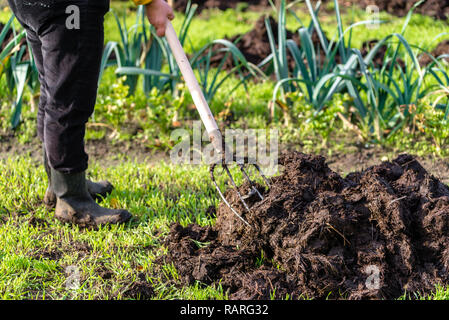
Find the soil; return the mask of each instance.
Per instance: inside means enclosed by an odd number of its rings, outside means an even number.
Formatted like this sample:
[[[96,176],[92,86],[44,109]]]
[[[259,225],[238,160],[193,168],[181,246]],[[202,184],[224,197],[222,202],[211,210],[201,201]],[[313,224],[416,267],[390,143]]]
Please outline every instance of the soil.
[[[445,40],[441,42],[436,46],[436,47],[431,53],[433,57],[437,58],[442,55],[449,55],[449,40]],[[425,54],[424,53],[419,60],[419,62],[421,66],[425,66],[429,64],[433,61],[429,55]],[[443,60],[449,63],[449,58],[443,58]]]
[[[0,52],[2,52],[9,42],[14,39],[14,36],[13,31],[11,28],[7,33],[7,34],[4,40],[0,45]],[[26,61],[30,59],[28,47],[27,48],[26,36],[19,41],[21,47],[24,46],[26,46],[26,48],[21,61]],[[0,33],[1,33],[5,25],[2,23],[0,23]]]
[[[261,17],[255,24],[252,30],[242,35],[238,35],[226,39],[235,44],[249,62],[256,65],[262,62],[265,58],[271,54],[271,50],[267,30],[265,23],[265,17]],[[218,67],[227,53],[220,51],[225,46],[218,44],[212,47],[213,55],[211,59],[211,66]],[[449,54],[449,40],[445,40],[440,43],[430,52],[435,58],[445,54]],[[383,65],[387,47],[387,45],[382,46],[373,59],[373,63],[374,67],[379,67]],[[319,61],[324,62],[326,57],[323,49],[322,50],[320,41],[316,32],[312,36],[312,41],[316,50],[319,54]],[[374,39],[363,42],[360,52],[364,58],[378,42],[378,40]],[[297,33],[287,29],[287,39],[291,39],[295,41],[300,48],[301,42]],[[235,63],[229,54],[223,66],[223,70],[231,70],[235,67]],[[433,60],[427,54],[423,54],[419,59],[420,65],[425,66],[429,64]],[[275,38],[278,38],[277,27],[277,22],[271,17],[269,17],[272,30]],[[295,68],[295,62],[288,51],[288,61],[291,69]],[[397,63],[401,68],[405,68],[405,63],[402,59],[398,58]],[[341,63],[340,57],[337,51],[336,56],[337,63]],[[449,58],[444,58],[445,62],[449,62]],[[306,59],[303,63],[307,64]]]
[[[419,0],[356,0],[358,1],[352,0],[351,1],[365,9],[369,5],[374,5],[378,6],[380,10],[385,11],[391,14],[402,17],[407,15],[412,8]],[[427,0],[414,11],[421,14],[426,15],[439,19],[445,20],[449,18],[449,0]]]
[[[154,289],[152,285],[147,280],[146,282],[145,275],[141,272],[138,276],[139,279],[131,284],[131,286],[123,293],[123,297],[126,298],[131,299],[150,300],[154,295]]]
[[[345,0],[340,2],[343,8],[353,4],[357,5],[364,9],[369,5],[376,5],[381,10],[397,16],[405,16],[419,0],[354,0]],[[427,0],[417,8],[415,12],[433,17],[439,19],[445,20],[449,18],[449,1],[445,0]],[[200,11],[204,9],[216,8],[223,10],[230,8],[234,8],[243,1],[226,0],[193,0],[192,3],[198,4],[198,10]],[[267,9],[271,7],[267,0],[252,0],[248,1],[244,1],[248,4],[247,10]],[[176,0],[174,4],[175,10],[181,11],[185,11],[188,0]],[[328,2],[334,0],[326,0],[322,2]]]
[[[197,11],[201,11],[205,9],[217,8],[221,10],[225,10],[231,8],[236,8],[242,1],[230,0],[194,0],[190,3],[199,5]],[[248,1],[244,1],[243,2],[247,4],[247,9],[253,10],[258,9],[263,9],[271,6],[267,0],[250,0]],[[188,0],[175,0],[174,3],[173,8],[178,11],[184,12],[187,6]]]
[[[245,213],[234,190],[228,190],[226,198],[244,217],[253,228],[247,228],[223,203],[218,207],[216,226],[209,227],[173,225],[166,241],[168,252],[164,259],[174,264],[184,284],[191,284],[196,281],[208,284],[221,284],[231,299],[267,299],[271,297],[311,298],[386,299],[398,298],[406,292],[430,293],[437,284],[449,284],[449,187],[425,170],[413,156],[404,154],[389,162],[385,162],[349,174],[344,178],[329,168],[324,157],[304,154],[299,152],[289,152],[282,155],[280,162],[284,169],[280,175],[271,179],[271,189],[264,192],[265,200],[247,199],[252,211]],[[239,189],[246,194],[249,186],[243,185]]]
[[[108,167],[116,165],[129,159],[150,164],[155,164],[161,161],[169,158],[169,153],[161,150],[152,149],[137,141],[115,141],[108,138],[90,139],[85,142],[85,147],[86,151],[89,156],[89,161],[101,162],[103,166]],[[36,135],[29,143],[20,143],[14,133],[8,131],[3,134],[0,131],[0,161],[10,157],[29,156],[39,165],[42,160],[42,144]]]
[[[226,40],[235,43],[236,46],[250,63],[257,65],[262,62],[265,58],[271,54],[271,46],[270,48],[268,33],[265,22],[265,16],[261,16],[256,22],[252,30],[242,35],[237,35]],[[216,45],[212,47],[214,54],[211,59],[211,65],[215,67],[219,66],[226,53],[218,51],[224,47],[221,45]],[[320,41],[317,33],[315,31],[312,35],[312,41],[317,51],[320,60],[323,64],[325,60],[325,54],[321,47]],[[292,39],[301,47],[301,41],[298,33],[288,30],[286,32],[287,39]],[[276,20],[270,16],[269,19],[274,38],[278,39],[278,28]],[[231,56],[229,54],[223,66],[224,70],[232,70],[235,66],[234,62]],[[295,63],[289,52],[287,57],[290,69],[294,69]],[[341,61],[339,55],[337,52],[336,57],[337,62]],[[307,63],[306,59],[303,63]]]
[[[434,58],[444,55],[449,55],[449,40],[444,40],[437,45],[430,53]],[[379,67],[383,65],[387,47],[386,45],[383,45],[376,54],[373,60],[373,64],[375,67]],[[361,51],[362,56],[365,56],[378,43],[378,40],[371,40],[363,43]],[[419,60],[419,64],[423,67],[429,65],[433,60],[429,55],[424,53],[420,55]],[[405,63],[402,59],[398,58],[397,61],[398,65],[403,69],[405,68]],[[449,57],[445,57],[439,61],[444,61],[449,63]]]

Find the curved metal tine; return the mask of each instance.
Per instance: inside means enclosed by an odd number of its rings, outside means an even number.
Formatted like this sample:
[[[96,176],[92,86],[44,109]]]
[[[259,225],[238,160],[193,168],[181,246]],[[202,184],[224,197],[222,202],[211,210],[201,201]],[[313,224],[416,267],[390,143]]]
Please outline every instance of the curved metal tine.
[[[235,189],[240,200],[241,201],[248,212],[250,211],[249,207],[244,200],[240,192],[239,191],[237,186],[231,174],[227,165],[223,164],[223,166],[229,177],[231,181],[231,182]]]
[[[248,181],[250,185],[252,190],[258,195],[261,200],[264,200],[264,197],[263,197],[255,186],[254,183],[249,177],[247,173],[244,168],[244,165],[242,164],[238,164],[247,181]]]
[[[211,178],[215,186],[215,187],[219,194],[222,200],[231,210],[237,217],[249,227],[252,229],[251,225],[240,215],[236,212],[236,211],[229,203],[224,196],[215,179],[214,172],[216,165],[212,165],[210,170]]]
[[[261,169],[260,168],[258,164],[254,163],[253,164],[255,168],[256,166],[256,168],[259,172],[266,184],[267,184],[268,188],[271,188],[271,186],[268,180]]]

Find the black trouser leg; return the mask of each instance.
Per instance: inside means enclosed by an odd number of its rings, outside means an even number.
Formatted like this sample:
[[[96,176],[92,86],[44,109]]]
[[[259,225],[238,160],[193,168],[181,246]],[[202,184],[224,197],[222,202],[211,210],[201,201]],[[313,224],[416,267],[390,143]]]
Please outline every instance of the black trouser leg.
[[[88,157],[84,149],[85,125],[93,111],[96,99],[98,77],[104,39],[103,18],[109,7],[109,0],[40,0],[36,1],[10,0],[10,5],[19,21],[25,27],[39,71],[42,88],[40,105],[38,115],[38,129],[40,138],[44,141],[50,166],[56,170],[68,174],[81,172],[87,169]],[[79,7],[80,29],[68,28],[67,21],[71,13],[66,13],[66,8],[71,5]]]
[[[37,114],[37,132],[38,136],[43,143],[44,141],[44,128],[45,108],[47,100],[47,88],[45,80],[44,65],[42,50],[42,44],[39,39],[37,35],[34,31],[29,29],[27,32],[27,39],[32,51],[33,56],[37,68],[39,73],[40,89],[40,93],[38,109]]]

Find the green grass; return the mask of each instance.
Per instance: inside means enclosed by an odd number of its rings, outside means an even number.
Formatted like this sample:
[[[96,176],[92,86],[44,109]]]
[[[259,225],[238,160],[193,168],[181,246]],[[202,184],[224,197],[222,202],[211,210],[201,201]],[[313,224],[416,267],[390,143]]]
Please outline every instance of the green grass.
[[[41,200],[47,186],[44,169],[28,157],[16,157],[0,161],[0,222],[0,299],[128,299],[127,290],[137,283],[148,283],[154,290],[153,299],[227,299],[227,293],[219,286],[204,286],[199,283],[186,287],[181,287],[176,270],[170,265],[155,264],[155,258],[164,254],[165,250],[162,243],[171,223],[177,221],[182,224],[195,223],[205,226],[213,224],[213,220],[204,214],[209,205],[218,205],[218,197],[209,179],[208,168],[201,166],[175,166],[164,163],[149,164],[126,161],[105,170],[96,163],[89,170],[92,179],[107,178],[118,188],[100,203],[108,207],[119,207],[127,209],[133,213],[133,220],[123,225],[102,227],[97,230],[80,229],[76,226],[62,224],[53,218],[53,212],[44,207]],[[429,295],[406,294],[399,299],[449,299],[449,289],[437,286],[435,292]],[[67,272],[71,266],[79,269],[79,289],[70,289],[65,286],[71,274]],[[102,277],[105,271],[109,272],[109,277]]]
[[[162,299],[184,298],[188,299],[209,298],[219,299],[225,296],[220,288],[194,286],[181,289],[176,288],[176,271],[169,266],[162,266],[162,270],[156,268],[153,263],[155,258],[163,253],[162,241],[171,222],[179,221],[184,225],[191,223],[209,225],[214,222],[205,215],[206,207],[219,202],[209,179],[208,170],[204,167],[176,167],[165,164],[149,165],[142,163],[125,162],[106,171],[95,165],[91,167],[90,176],[94,179],[107,178],[118,188],[100,204],[110,207],[121,207],[133,212],[134,219],[125,225],[106,227],[95,230],[88,230],[63,224],[53,219],[53,212],[46,209],[40,201],[46,189],[46,177],[42,166],[37,167],[28,157],[18,157],[0,162],[0,249],[0,299],[64,299],[68,298],[83,299],[120,299],[128,287],[134,283],[139,274],[143,273],[155,289],[155,297]],[[65,271],[68,266],[79,267],[81,279],[80,288],[74,291],[65,289],[67,277]],[[111,279],[104,280],[97,273],[105,268],[112,273]],[[88,246],[88,251],[79,250]]]

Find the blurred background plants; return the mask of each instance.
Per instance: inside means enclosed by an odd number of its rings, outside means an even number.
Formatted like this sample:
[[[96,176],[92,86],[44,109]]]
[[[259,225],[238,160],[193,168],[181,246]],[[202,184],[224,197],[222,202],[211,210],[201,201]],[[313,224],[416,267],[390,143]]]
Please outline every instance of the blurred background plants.
[[[279,127],[285,143],[309,146],[316,151],[325,150],[343,137],[348,143],[373,144],[442,155],[449,154],[445,147],[449,139],[446,127],[449,110],[449,82],[447,56],[431,57],[431,63],[422,66],[419,59],[425,54],[430,54],[437,40],[448,38],[447,22],[433,20],[411,12],[405,18],[393,18],[387,14],[381,14],[377,31],[366,27],[374,21],[358,8],[341,10],[337,0],[325,3],[306,1],[300,8],[282,0],[276,10],[263,13],[277,18],[275,31],[267,18],[266,23],[271,51],[264,61],[264,72],[247,61],[237,44],[229,41],[229,37],[247,32],[262,13],[245,11],[241,8],[222,12],[206,10],[198,14],[196,5],[188,5],[185,13],[177,13],[173,23],[188,54],[211,107],[219,122],[232,127]],[[112,11],[105,17],[106,41],[102,62],[96,111],[89,124],[87,137],[94,139],[132,140],[154,148],[170,149],[172,144],[168,138],[173,128],[186,127],[198,117],[166,40],[158,37],[145,19],[143,7],[135,8],[128,3],[112,1]],[[0,122],[3,133],[13,130],[23,143],[32,140],[39,88],[36,69],[29,54],[22,30],[7,10],[0,13],[0,21],[5,23],[0,35],[0,85],[2,100],[0,111]],[[234,64],[234,70],[225,69],[225,61],[230,56]],[[364,51],[361,44],[367,40],[373,40],[371,47]],[[212,65],[212,58],[224,52],[224,58]],[[295,30],[295,39],[287,37],[287,30]],[[421,37],[416,38],[417,30],[422,30]]]

